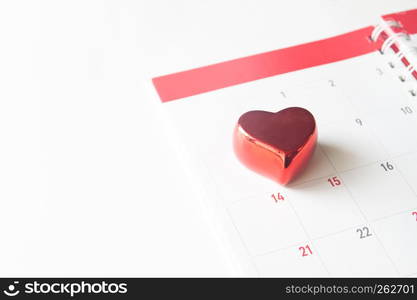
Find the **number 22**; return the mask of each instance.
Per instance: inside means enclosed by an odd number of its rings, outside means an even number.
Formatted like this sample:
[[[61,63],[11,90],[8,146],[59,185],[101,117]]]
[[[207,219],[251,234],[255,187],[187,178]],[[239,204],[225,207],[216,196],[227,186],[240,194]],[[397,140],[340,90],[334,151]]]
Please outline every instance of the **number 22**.
[[[370,232],[369,228],[365,226],[366,227],[360,228],[359,228],[355,231],[358,232],[360,235],[360,239],[362,239],[372,236],[372,234]]]

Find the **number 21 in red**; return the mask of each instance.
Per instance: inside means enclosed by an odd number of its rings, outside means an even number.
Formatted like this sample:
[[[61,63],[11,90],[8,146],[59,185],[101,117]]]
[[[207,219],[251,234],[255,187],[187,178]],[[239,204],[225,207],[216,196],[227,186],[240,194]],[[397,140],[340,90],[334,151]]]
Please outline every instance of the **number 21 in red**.
[[[308,256],[313,254],[313,253],[310,247],[308,246],[310,245],[305,245],[307,246],[302,247],[304,246],[299,247],[299,251],[301,251],[302,255],[302,257]]]

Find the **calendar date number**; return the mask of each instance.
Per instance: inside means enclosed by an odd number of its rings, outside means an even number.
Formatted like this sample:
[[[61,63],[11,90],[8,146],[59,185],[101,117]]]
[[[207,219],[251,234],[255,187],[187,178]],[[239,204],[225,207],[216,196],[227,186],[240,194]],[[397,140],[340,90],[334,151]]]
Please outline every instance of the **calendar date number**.
[[[414,113],[413,112],[413,110],[408,106],[403,107],[401,109],[402,113],[406,115]]]
[[[360,239],[362,239],[372,236],[372,234],[370,232],[369,228],[365,226],[366,227],[359,228],[355,231],[360,234],[359,235]]]
[[[394,166],[388,162],[384,162],[386,163],[381,163],[380,165],[386,172],[391,171],[394,169]]]
[[[337,176],[334,176],[332,177],[327,180],[332,187],[338,186],[341,185],[341,181],[340,180]]]
[[[313,253],[309,245],[305,245],[307,246],[303,246],[299,247],[299,251],[301,252],[301,256],[304,257],[312,255]]]
[[[278,201],[283,201],[285,200],[284,196],[280,193],[274,193],[276,194],[272,194],[271,197],[274,201],[276,203],[280,202]]]

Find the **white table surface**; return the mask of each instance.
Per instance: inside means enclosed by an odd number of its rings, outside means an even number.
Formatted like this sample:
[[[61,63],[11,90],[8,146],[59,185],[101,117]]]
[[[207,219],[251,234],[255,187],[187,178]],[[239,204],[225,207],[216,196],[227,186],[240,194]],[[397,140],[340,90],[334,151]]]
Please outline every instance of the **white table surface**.
[[[160,126],[160,104],[143,91],[149,90],[150,77],[338,34],[373,23],[379,14],[417,7],[417,1],[344,1],[338,0],[316,1],[159,1],[0,1],[0,217],[0,276],[233,276],[237,274],[205,215],[199,200],[188,187],[183,170],[166,139]]]

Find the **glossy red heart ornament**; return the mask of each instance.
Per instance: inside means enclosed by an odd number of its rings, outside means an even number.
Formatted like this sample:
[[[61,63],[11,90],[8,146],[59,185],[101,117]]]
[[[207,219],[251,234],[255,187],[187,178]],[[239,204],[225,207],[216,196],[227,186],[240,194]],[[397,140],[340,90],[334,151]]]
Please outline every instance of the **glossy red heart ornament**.
[[[243,114],[239,119],[234,131],[234,149],[236,154],[240,161],[250,169],[258,173],[270,178],[279,183],[284,185],[288,183],[304,169],[313,153],[317,142],[317,130],[315,120],[313,116],[308,110],[298,107],[290,107],[275,113],[263,111],[250,111]]]

